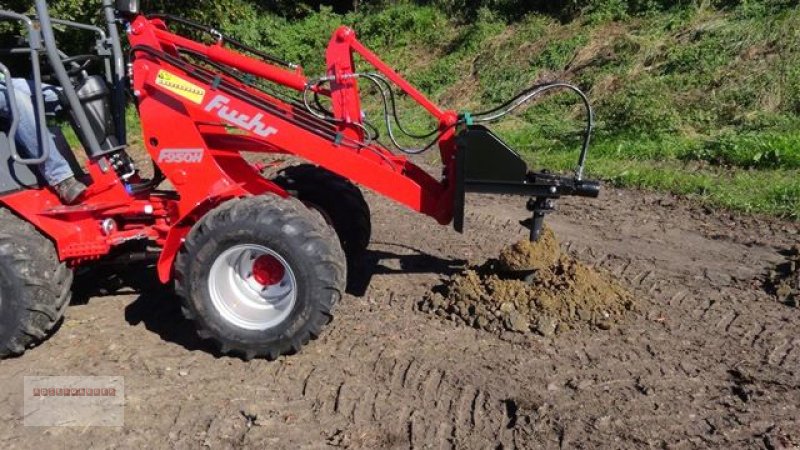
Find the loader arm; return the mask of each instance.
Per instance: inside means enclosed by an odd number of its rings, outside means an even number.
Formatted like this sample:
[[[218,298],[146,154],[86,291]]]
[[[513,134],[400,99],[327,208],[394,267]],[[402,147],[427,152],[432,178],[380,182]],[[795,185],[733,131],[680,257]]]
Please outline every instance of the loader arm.
[[[443,180],[437,180],[403,156],[396,155],[380,144],[364,142],[357,80],[353,77],[352,54],[357,51],[436,116],[443,131],[438,139],[443,155],[453,155],[455,151],[453,125],[457,118],[456,112],[443,112],[397,74],[358,43],[352,31],[343,27],[335,32],[327,53],[329,73],[333,78],[330,90],[312,86],[300,68],[290,70],[224,47],[221,42],[209,45],[170,32],[162,19],[139,16],[132,23],[129,34],[134,57],[133,80],[141,114],[145,142],[154,160],[158,161],[165,135],[169,133],[177,116],[189,118],[198,137],[191,145],[199,145],[212,156],[221,171],[236,179],[248,179],[251,174],[241,174],[240,151],[290,154],[314,163],[446,224],[452,220],[454,190],[446,175],[453,172],[447,165]],[[328,122],[314,116],[297,104],[291,104],[253,88],[228,75],[213,72],[181,56],[184,51],[204,57],[210,62],[299,91],[310,89],[331,97],[337,123]],[[183,168],[174,168],[167,163],[161,168],[171,181],[193,176]],[[190,85],[201,94],[193,98],[163,80],[174,77],[176,85]],[[170,148],[182,148],[187,145],[181,139],[169,140]],[[199,190],[205,189],[204,182],[189,183]],[[239,133],[231,134],[230,127],[238,128]]]

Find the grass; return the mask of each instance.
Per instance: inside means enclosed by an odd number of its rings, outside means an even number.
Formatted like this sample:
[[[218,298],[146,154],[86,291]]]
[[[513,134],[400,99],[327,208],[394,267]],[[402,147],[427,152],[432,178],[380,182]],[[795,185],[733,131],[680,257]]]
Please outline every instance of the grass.
[[[743,170],[730,170],[692,165],[673,160],[658,161],[637,159],[623,159],[604,154],[591,158],[586,176],[604,179],[616,186],[665,191],[693,198],[704,204],[752,213],[763,213],[800,220],[800,170],[793,169]],[[576,155],[546,152],[538,155],[527,155],[529,160],[536,165],[561,170],[568,170],[575,167]]]
[[[643,136],[598,136],[594,139],[587,163],[587,176],[601,179],[615,186],[664,191],[692,198],[706,205],[726,208],[752,213],[763,213],[796,220],[800,220],[800,166],[796,161],[798,137],[797,131],[788,131],[784,134],[756,134],[752,136],[732,137],[709,141],[702,137],[668,136],[651,137]],[[546,139],[547,132],[533,131],[534,125],[518,120],[513,120],[496,127],[498,133],[523,155],[531,167],[565,171],[572,171],[576,165],[580,146],[579,135],[575,134],[565,139]],[[781,148],[787,148],[787,157],[764,156],[765,152],[779,152]],[[724,155],[726,162],[722,164],[718,155]],[[737,145],[738,150],[729,149],[729,145]]]

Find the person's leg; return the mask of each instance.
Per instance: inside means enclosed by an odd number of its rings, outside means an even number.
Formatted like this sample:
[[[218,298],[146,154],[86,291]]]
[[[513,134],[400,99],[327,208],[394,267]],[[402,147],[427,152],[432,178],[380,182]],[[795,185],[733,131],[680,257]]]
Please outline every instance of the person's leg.
[[[42,154],[40,149],[36,113],[32,97],[32,83],[22,79],[12,79],[15,96],[19,123],[15,139],[27,157],[34,157]],[[43,175],[48,184],[54,187],[60,198],[66,203],[73,203],[85,190],[85,186],[76,180],[70,166],[58,150],[53,136],[47,131],[44,144],[49,148],[48,158],[39,166]],[[7,117],[10,115],[10,109],[5,85],[0,82],[0,113]],[[51,92],[49,101],[46,107],[58,108],[52,103],[53,97]]]
[[[17,140],[27,151],[30,157],[41,155],[39,141],[36,114],[32,96],[33,89],[32,82],[21,79],[14,79],[13,84],[15,91],[17,104],[20,115],[20,123],[17,135]],[[52,135],[47,131],[44,144],[49,150],[48,158],[40,166],[46,180],[51,186],[55,186],[64,181],[74,176],[70,166],[58,150]]]
[[[46,113],[56,113],[62,110],[61,99],[60,101],[59,93],[63,88],[46,83],[42,83],[42,90]],[[33,82],[29,81],[31,92],[33,91]]]

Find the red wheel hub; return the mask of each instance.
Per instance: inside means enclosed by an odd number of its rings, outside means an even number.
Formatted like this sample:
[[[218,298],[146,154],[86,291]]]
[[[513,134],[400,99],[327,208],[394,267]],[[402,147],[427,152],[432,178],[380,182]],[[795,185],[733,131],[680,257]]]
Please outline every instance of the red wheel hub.
[[[285,269],[282,263],[275,257],[271,255],[261,255],[253,263],[252,270],[253,278],[260,284],[266,286],[274,285],[280,282],[284,277],[285,273]]]

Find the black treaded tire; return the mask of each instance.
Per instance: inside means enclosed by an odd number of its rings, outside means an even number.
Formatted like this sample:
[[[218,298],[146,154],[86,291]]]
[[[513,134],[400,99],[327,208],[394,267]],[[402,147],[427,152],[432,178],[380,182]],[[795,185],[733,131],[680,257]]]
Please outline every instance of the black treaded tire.
[[[344,292],[346,276],[345,256],[335,235],[322,219],[294,198],[282,198],[272,194],[230,200],[212,210],[196,223],[188,235],[176,261],[176,291],[183,300],[183,314],[194,322],[199,336],[214,342],[222,354],[232,354],[248,360],[258,356],[273,360],[284,354],[298,352],[309,340],[318,337],[325,325],[331,320],[333,308]],[[297,293],[295,303],[288,316],[278,324],[265,330],[251,330],[237,326],[223,317],[213,303],[208,281],[214,262],[223,252],[238,245],[260,245],[278,253],[291,267],[297,281]]]
[[[0,209],[0,358],[20,355],[45,340],[62,320],[70,299],[73,271],[64,263],[60,263],[53,243],[28,222],[19,218],[8,210]]]
[[[271,180],[306,204],[322,211],[336,232],[349,261],[357,261],[364,253],[369,243],[371,236],[371,216],[369,207],[360,189],[349,180],[320,167],[308,164],[303,164],[282,169],[276,178]]]

